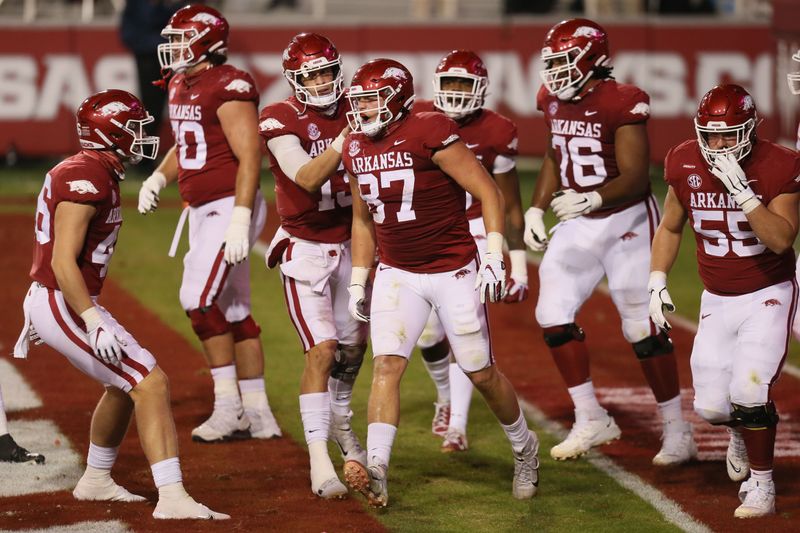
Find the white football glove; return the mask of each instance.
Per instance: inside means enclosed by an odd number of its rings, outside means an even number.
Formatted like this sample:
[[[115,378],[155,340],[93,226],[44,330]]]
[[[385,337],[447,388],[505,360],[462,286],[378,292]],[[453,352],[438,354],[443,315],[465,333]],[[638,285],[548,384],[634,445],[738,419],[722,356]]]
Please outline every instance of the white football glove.
[[[666,285],[667,276],[664,272],[656,271],[652,271],[650,275],[648,286],[649,294],[649,311],[650,317],[654,324],[664,331],[669,331],[671,327],[664,314],[666,312],[674,313],[676,309],[668,292]]]
[[[543,220],[544,211],[541,208],[531,207],[526,212],[524,216],[525,227],[523,237],[525,243],[531,250],[539,252],[546,249],[548,242],[547,232]]]
[[[249,234],[251,215],[251,209],[243,206],[235,206],[233,209],[230,222],[225,234],[224,241],[224,260],[229,264],[236,264],[242,262],[247,258],[250,248]]]
[[[357,321],[366,323],[370,321],[369,312],[367,306],[366,289],[366,285],[369,275],[370,269],[363,267],[352,267],[351,276],[351,283],[348,288],[350,296],[348,304],[348,310],[351,316]]]
[[[139,192],[138,210],[141,214],[145,215],[150,212],[154,212],[158,205],[160,191],[167,185],[166,177],[163,173],[156,171],[143,182]]]
[[[598,192],[594,191],[583,193],[576,192],[572,189],[564,189],[555,193],[551,206],[555,215],[562,221],[568,220],[594,211],[602,206],[602,198]]]
[[[714,158],[714,163],[710,171],[715,177],[719,179],[742,210],[746,215],[757,207],[762,204],[749,185],[746,175],[736,159],[732,154],[727,154],[723,156],[718,156]]]
[[[86,326],[89,344],[96,356],[106,363],[116,366],[120,366],[120,361],[123,356],[122,351],[116,338],[111,329],[103,319],[96,307],[91,307],[80,314]]]
[[[511,269],[509,279],[507,283],[505,295],[503,299],[503,303],[518,303],[527,299],[528,295],[527,255],[525,250],[509,250]]]
[[[476,278],[475,288],[480,291],[480,302],[485,303],[486,301],[495,302],[502,300],[505,294],[505,266],[502,253],[494,252],[487,252],[483,256],[478,274]]]

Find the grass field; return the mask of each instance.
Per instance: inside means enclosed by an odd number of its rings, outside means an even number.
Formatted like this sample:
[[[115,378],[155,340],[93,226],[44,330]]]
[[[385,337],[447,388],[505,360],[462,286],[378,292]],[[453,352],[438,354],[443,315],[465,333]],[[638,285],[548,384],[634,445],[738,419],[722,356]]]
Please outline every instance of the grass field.
[[[404,379],[402,393],[402,427],[392,456],[389,511],[371,511],[392,531],[613,531],[665,531],[675,529],[651,507],[585,461],[561,463],[555,469],[547,451],[555,442],[551,436],[540,430],[542,471],[548,473],[540,495],[532,502],[517,502],[510,497],[511,463],[509,445],[491,414],[480,399],[474,402],[470,418],[470,454],[445,455],[438,451],[439,441],[429,434],[435,391],[416,356]],[[125,223],[109,276],[133,294],[164,321],[200,347],[176,298],[180,281],[182,248],[174,260],[166,256],[180,209],[166,207],[144,218],[134,211],[140,176],[131,173],[123,186]],[[302,359],[300,344],[287,316],[277,273],[265,270],[262,258],[254,256],[252,263],[253,307],[256,320],[262,325],[267,361],[266,378],[270,401],[284,431],[297,442],[304,442],[297,401]],[[686,240],[670,280],[670,289],[680,314],[694,321],[698,313],[700,288],[694,260],[694,244],[687,228]],[[38,193],[45,168],[35,166],[0,171],[0,198],[32,197]],[[364,437],[366,430],[365,414],[372,365],[365,363],[353,397],[357,431]],[[534,172],[524,172],[522,177],[523,204],[527,204],[534,182]],[[33,212],[33,200],[15,203],[3,202],[0,210]],[[653,180],[657,193],[663,198],[664,188],[655,174]],[[267,179],[262,186],[266,194],[271,196],[273,186]],[[164,196],[178,198],[174,186]],[[792,356],[794,363],[799,362],[796,344]]]

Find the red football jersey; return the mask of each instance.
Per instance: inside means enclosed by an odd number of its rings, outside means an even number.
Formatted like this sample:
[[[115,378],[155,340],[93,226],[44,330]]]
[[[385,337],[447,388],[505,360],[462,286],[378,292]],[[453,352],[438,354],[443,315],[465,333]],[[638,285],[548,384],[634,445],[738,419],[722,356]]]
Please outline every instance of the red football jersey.
[[[311,193],[296,184],[284,174],[273,154],[269,151],[270,167],[275,178],[276,204],[283,228],[292,235],[305,240],[327,243],[340,243],[350,239],[352,216],[352,201],[349,184],[342,165],[317,192]],[[341,101],[334,114],[327,116],[298,102],[294,96],[284,101],[266,106],[259,115],[259,132],[265,143],[271,139],[284,135],[293,135],[299,138],[301,145],[312,158],[323,153],[347,124],[345,113],[346,103]]]
[[[194,207],[235,194],[235,181],[238,168],[238,161],[228,143],[217,114],[218,107],[229,101],[252,101],[257,107],[259,99],[255,84],[250,75],[229,65],[219,65],[188,77],[184,74],[177,74],[169,81],[169,116],[176,145],[179,170],[178,185],[182,199]]]
[[[619,175],[615,153],[615,135],[617,128],[625,125],[643,123],[650,117],[649,96],[637,87],[610,80],[604,80],[597,84],[581,100],[564,102],[552,95],[542,85],[537,96],[537,108],[544,113],[545,122],[552,136],[552,144],[560,171],[562,189],[570,188],[580,192],[588,192],[599,188]],[[624,209],[644,200],[650,194],[649,188],[642,197],[617,206],[598,210],[585,216],[602,217]]]
[[[393,126],[386,135],[378,139],[372,139],[362,134],[349,134],[344,144],[343,153],[344,166],[349,175],[358,180],[360,193],[372,213],[380,259],[385,264],[413,272],[426,273],[444,272],[460,268],[476,257],[477,247],[470,233],[465,211],[465,191],[433,163],[431,157],[437,151],[459,140],[457,124],[441,113],[422,113],[412,115]]]
[[[494,172],[495,161],[499,155],[514,159],[518,153],[518,137],[516,124],[509,119],[491,110],[483,109],[471,115],[467,122],[457,122],[459,135],[468,148],[472,150],[491,176]],[[480,201],[473,199],[471,195],[467,192],[466,199],[467,218],[471,220],[482,216]],[[434,106],[432,100],[416,100],[412,111],[416,113],[423,112],[440,112]]]
[[[64,201],[95,206],[96,211],[88,227],[85,242],[77,261],[90,295],[95,296],[100,294],[122,222],[122,215],[118,180],[124,177],[124,168],[114,156],[106,153],[86,150],[68,158],[48,172],[38,198],[35,225],[35,239],[31,277],[43,285],[53,289],[59,288],[51,266],[53,246],[55,235],[53,227],[57,205]]]
[[[701,154],[696,140],[690,140],[672,148],[665,158],[665,179],[674,191],[687,213],[696,237],[698,268],[705,287],[710,292],[721,295],[737,295],[749,293],[793,278],[795,271],[794,251],[790,249],[779,255],[771,251],[758,240],[744,214],[719,180],[708,170],[708,166]],[[800,154],[767,141],[757,141],[750,154],[741,164],[753,190],[765,205],[780,194],[800,192]]]

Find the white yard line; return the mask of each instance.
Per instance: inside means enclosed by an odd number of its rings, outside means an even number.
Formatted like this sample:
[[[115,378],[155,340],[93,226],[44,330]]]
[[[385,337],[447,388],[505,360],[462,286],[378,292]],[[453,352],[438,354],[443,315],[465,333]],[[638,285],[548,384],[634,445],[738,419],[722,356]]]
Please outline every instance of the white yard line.
[[[2,390],[4,407],[7,413],[10,413],[42,407],[42,403],[41,399],[9,360],[0,357],[0,390]]]
[[[97,533],[127,533],[132,531],[125,523],[117,520],[109,521],[88,521],[80,522],[68,525],[62,525],[33,529],[8,530],[4,529],[0,530],[0,533]],[[9,516],[13,519],[13,513]]]

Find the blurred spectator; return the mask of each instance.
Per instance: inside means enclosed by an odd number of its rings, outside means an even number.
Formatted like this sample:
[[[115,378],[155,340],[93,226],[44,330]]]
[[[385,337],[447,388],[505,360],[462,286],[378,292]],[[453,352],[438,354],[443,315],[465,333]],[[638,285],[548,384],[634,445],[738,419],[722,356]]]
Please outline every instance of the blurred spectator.
[[[166,91],[151,84],[162,77],[157,54],[157,45],[165,41],[160,35],[173,13],[182,6],[187,4],[186,0],[127,0],[121,19],[120,34],[122,41],[135,57],[136,62],[140,97],[143,103],[154,119],[151,131],[154,135],[159,133],[166,101]]]
[[[714,1],[710,0],[660,0],[658,3],[658,13],[667,15],[696,14],[712,14],[716,12],[715,8]]]
[[[538,0],[534,1],[526,0],[505,0],[505,14],[543,14],[551,12],[559,0]]]

